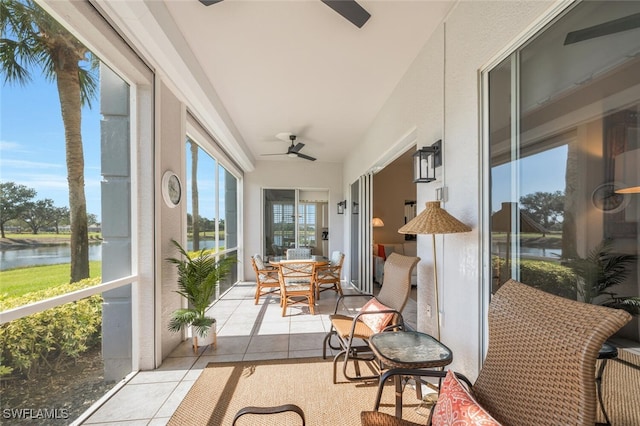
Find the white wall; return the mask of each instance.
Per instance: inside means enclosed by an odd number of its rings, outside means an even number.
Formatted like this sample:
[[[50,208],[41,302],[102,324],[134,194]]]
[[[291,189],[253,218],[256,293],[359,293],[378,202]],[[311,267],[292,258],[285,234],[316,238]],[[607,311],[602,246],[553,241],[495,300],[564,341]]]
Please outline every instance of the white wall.
[[[390,145],[399,140],[412,129],[416,130],[418,147],[429,145],[438,139],[443,138],[443,166],[437,170],[437,182],[417,185],[418,214],[423,210],[425,201],[434,200],[436,187],[446,186],[448,195],[443,204],[447,211],[473,228],[471,233],[436,236],[442,319],[440,339],[454,351],[453,368],[475,378],[480,367],[483,333],[482,292],[481,285],[483,276],[480,219],[482,186],[481,181],[480,87],[479,71],[501,52],[511,47],[526,29],[546,14],[555,3],[551,1],[507,2],[479,1],[462,1],[457,5],[423,48],[355,151],[346,159],[344,167],[345,187],[386,155]],[[436,334],[435,314],[427,318],[427,305],[433,305],[433,256],[430,236],[418,236],[418,254],[422,259],[418,266],[418,329]]]
[[[343,215],[337,215],[337,203],[346,198],[342,186],[342,164],[335,163],[312,162],[296,158],[288,159],[284,161],[257,161],[254,171],[245,174],[243,203],[244,207],[244,256],[241,260],[246,280],[255,281],[255,275],[250,264],[250,257],[257,253],[262,254],[262,188],[287,188],[309,190],[327,190],[329,194],[328,206],[329,216],[329,253],[335,250],[346,251],[343,238],[344,230]],[[345,261],[345,266],[348,260],[348,255]]]

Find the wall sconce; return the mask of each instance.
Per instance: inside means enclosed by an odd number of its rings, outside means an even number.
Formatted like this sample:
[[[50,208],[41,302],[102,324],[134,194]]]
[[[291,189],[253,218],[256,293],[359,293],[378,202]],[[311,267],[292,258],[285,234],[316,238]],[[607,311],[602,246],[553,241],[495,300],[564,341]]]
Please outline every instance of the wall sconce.
[[[442,139],[435,142],[435,143],[428,147],[423,147],[415,152],[413,155],[414,161],[414,183],[425,182],[431,182],[435,180],[435,168],[442,165],[441,154]]]
[[[358,203],[354,201],[353,204],[352,209],[352,213],[355,214],[359,214],[359,205]]]
[[[345,209],[347,204],[347,202],[345,199],[344,201],[338,202],[337,205],[337,214],[344,214]]]

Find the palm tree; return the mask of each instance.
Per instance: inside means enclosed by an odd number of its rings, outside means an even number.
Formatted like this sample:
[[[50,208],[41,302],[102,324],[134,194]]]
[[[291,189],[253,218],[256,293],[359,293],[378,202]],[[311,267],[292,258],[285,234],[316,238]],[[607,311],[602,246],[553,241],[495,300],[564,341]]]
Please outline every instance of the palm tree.
[[[45,77],[57,84],[65,135],[65,145],[69,194],[71,237],[71,283],[89,277],[88,230],[84,184],[84,158],[81,131],[81,108],[95,97],[97,88],[97,78],[95,74],[98,65],[98,61],[85,46],[42,9],[31,0],[0,0],[0,30],[2,34],[0,41],[0,66],[5,75],[5,82],[23,84],[30,82],[32,70],[40,66]]]

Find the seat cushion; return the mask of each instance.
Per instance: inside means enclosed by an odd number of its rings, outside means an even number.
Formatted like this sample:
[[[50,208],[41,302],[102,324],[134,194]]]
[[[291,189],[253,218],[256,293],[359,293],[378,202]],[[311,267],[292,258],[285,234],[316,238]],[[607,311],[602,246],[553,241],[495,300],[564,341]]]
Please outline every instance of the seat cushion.
[[[353,325],[354,318],[346,315],[338,314],[328,316],[337,334],[343,338],[349,338]],[[368,339],[374,333],[366,324],[361,321],[357,321],[354,333],[354,338]]]
[[[449,370],[441,386],[439,396],[433,413],[432,422],[432,426],[442,426],[446,425],[469,426],[475,425],[482,426],[501,426],[498,422],[476,402],[474,398],[460,382],[453,372]]]

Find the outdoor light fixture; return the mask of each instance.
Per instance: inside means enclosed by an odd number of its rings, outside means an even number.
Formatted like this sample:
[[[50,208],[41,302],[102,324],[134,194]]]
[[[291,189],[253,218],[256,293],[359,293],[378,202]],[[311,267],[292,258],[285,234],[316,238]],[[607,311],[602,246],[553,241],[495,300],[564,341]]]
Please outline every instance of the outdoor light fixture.
[[[441,155],[441,150],[442,140],[435,141],[435,143],[428,147],[423,147],[415,152],[413,155],[414,161],[414,183],[425,182],[431,182],[435,180],[435,168],[442,164]]]
[[[345,199],[344,201],[338,202],[337,205],[337,214],[344,214],[345,209],[347,204],[347,202]]]

